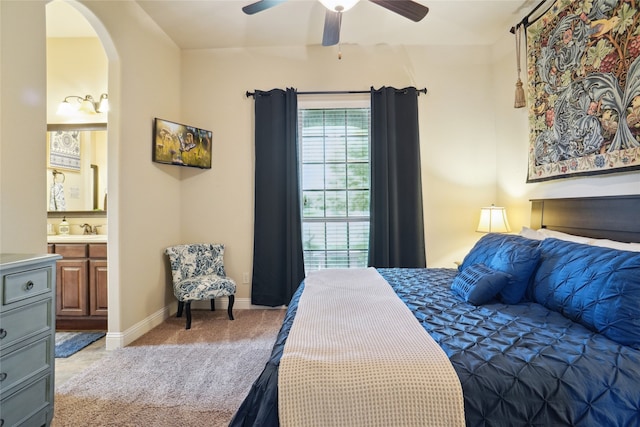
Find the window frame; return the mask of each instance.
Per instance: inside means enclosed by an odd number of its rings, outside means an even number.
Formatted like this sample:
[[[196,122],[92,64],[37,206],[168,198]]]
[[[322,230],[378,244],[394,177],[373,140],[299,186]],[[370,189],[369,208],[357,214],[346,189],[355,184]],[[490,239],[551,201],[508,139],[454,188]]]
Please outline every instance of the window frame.
[[[348,109],[352,108],[369,110],[368,135],[368,151],[369,185],[367,189],[370,198],[371,132],[371,102],[369,93],[364,94],[316,95],[312,98],[298,100],[298,118],[301,110],[312,109]],[[302,136],[300,133],[297,138],[299,163],[301,219],[304,238],[304,224],[318,223],[327,224],[358,223],[367,222],[366,227],[369,231],[370,221],[370,214],[363,216],[327,217],[305,218],[304,209],[303,164]],[[340,249],[331,250],[326,242],[327,230],[324,231],[325,240],[323,249],[317,251],[324,253],[324,262],[317,268],[343,268],[366,267],[368,259],[368,238],[366,244],[366,249],[350,249],[348,242],[349,227],[347,224],[347,247],[341,252],[346,255],[347,261],[344,266],[326,265],[332,254],[339,257]],[[310,262],[305,258],[305,271],[312,271],[317,269],[311,267]],[[354,253],[356,265],[352,264],[350,255]],[[303,247],[303,254],[307,254],[311,251]],[[298,123],[298,131],[302,131],[302,123]],[[342,191],[349,191],[348,183]],[[324,161],[323,165],[332,164]],[[343,164],[348,165],[346,158]],[[363,255],[358,258],[357,253]]]

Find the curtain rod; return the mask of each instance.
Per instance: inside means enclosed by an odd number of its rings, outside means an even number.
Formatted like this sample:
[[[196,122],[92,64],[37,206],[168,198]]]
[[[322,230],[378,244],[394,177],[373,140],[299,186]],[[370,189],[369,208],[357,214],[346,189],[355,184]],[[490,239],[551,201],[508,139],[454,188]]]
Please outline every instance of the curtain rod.
[[[371,90],[361,90],[359,91],[315,91],[297,92],[298,95],[310,95],[331,94],[366,94],[371,92]],[[255,97],[255,92],[246,91],[246,97]],[[421,89],[417,89],[418,92],[426,94],[427,92],[426,87]]]
[[[530,22],[529,19],[540,7],[549,1],[550,0],[542,0],[537,6],[518,23],[510,29],[510,33],[515,34],[515,31],[519,26],[524,25],[525,28],[532,24],[539,19],[542,15],[542,14]],[[556,1],[552,1],[551,6],[550,4],[549,9],[555,2]]]

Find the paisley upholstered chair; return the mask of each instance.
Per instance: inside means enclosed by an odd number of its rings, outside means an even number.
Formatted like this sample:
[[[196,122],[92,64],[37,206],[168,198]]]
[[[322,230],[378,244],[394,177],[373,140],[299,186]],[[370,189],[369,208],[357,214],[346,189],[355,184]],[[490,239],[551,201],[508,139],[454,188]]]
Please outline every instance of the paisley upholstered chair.
[[[228,315],[230,320],[234,320],[232,311],[236,289],[236,283],[230,278],[226,276],[223,262],[224,244],[202,244],[191,244],[179,245],[166,248],[165,252],[169,257],[172,274],[174,294],[178,300],[178,308],[177,317],[181,317],[184,308],[186,315],[186,330],[191,328],[191,302],[198,300],[211,300],[211,311],[215,309],[215,298],[228,296]]]

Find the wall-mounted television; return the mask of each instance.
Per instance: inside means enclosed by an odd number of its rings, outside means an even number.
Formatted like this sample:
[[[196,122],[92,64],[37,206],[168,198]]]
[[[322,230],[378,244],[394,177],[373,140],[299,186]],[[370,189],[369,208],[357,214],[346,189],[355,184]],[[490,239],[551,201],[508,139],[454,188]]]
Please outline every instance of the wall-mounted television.
[[[185,166],[207,169],[211,168],[212,152],[212,132],[194,127],[158,118],[155,117],[153,127],[153,154],[152,158],[154,162],[166,164]]]

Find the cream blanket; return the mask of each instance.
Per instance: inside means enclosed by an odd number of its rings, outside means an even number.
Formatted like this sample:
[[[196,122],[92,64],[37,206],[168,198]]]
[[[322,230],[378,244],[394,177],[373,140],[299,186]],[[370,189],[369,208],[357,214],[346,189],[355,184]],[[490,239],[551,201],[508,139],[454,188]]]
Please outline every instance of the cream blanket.
[[[460,382],[445,353],[424,329],[382,276],[374,268],[341,270],[323,270],[308,274],[295,318],[280,361],[278,387],[280,424],[284,427],[377,426],[465,426],[464,406]]]

